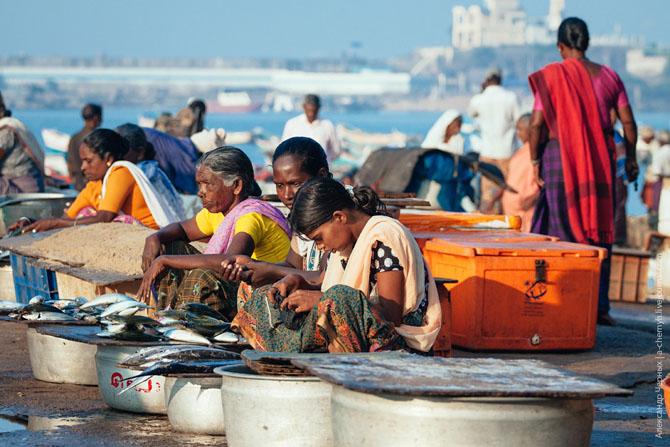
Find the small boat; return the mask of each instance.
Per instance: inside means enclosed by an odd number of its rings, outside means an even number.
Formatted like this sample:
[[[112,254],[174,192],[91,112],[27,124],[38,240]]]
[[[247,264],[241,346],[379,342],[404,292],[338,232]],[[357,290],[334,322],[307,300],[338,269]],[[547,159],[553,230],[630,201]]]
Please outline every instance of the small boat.
[[[70,135],[63,133],[56,129],[50,128],[45,128],[41,130],[41,135],[45,145],[47,147],[54,150],[67,153],[70,139]]]
[[[262,104],[253,102],[246,91],[241,91],[237,92],[220,92],[217,96],[217,101],[208,101],[206,105],[208,113],[235,113],[237,114],[254,112],[260,110]]]

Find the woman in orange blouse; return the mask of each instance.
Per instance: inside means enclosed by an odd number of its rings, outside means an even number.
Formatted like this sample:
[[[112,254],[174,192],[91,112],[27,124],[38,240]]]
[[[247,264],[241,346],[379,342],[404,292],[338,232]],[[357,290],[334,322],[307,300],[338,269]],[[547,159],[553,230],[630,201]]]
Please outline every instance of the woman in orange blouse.
[[[123,166],[111,166],[116,161],[122,160],[128,149],[127,143],[120,135],[110,129],[96,129],[85,138],[79,150],[82,161],[82,170],[88,181],[86,186],[61,218],[42,219],[35,222],[29,222],[25,219],[16,222],[9,229],[24,227],[22,232],[30,231],[35,232],[78,225],[117,221],[142,224],[155,229],[159,228],[135,179],[129,169]],[[104,194],[103,196],[103,181],[107,176]]]

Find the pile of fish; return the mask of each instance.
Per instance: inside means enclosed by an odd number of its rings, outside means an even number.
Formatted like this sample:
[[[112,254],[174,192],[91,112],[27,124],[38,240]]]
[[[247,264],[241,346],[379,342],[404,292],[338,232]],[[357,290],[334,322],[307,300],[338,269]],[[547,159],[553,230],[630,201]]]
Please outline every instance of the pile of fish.
[[[96,336],[129,341],[159,341],[163,340],[204,345],[211,345],[216,342],[221,343],[238,343],[241,337],[230,331],[230,324],[223,315],[206,305],[198,303],[182,303],[177,309],[157,311],[158,320],[144,316],[136,315],[139,311],[153,308],[124,294],[118,293],[107,293],[97,296],[89,301],[84,298],[78,298],[74,300],[58,300],[46,301],[42,296],[36,296],[26,305],[10,301],[0,301],[0,314],[6,314],[11,318],[41,321],[68,321],[83,320],[93,324],[101,324],[102,330]]]
[[[26,305],[12,301],[0,301],[0,315],[4,315],[19,320],[44,321],[68,321],[83,320],[94,324],[99,320],[88,312],[82,311],[82,306],[87,302],[85,298],[77,298],[73,300],[47,300],[42,296],[34,296]]]
[[[144,348],[124,359],[117,366],[128,369],[142,370],[139,374],[124,378],[124,381],[133,381],[131,385],[119,393],[120,394],[141,384],[153,376],[175,374],[212,374],[216,367],[242,363],[240,354],[222,348],[187,344],[183,345],[157,346]]]

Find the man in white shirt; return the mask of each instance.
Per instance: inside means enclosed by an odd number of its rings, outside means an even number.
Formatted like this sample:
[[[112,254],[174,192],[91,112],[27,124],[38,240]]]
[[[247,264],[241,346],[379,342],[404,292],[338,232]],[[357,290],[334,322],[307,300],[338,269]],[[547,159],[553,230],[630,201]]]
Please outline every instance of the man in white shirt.
[[[331,121],[323,119],[319,119],[318,114],[320,106],[320,100],[317,95],[307,94],[303,106],[304,113],[288,120],[283,131],[282,141],[298,136],[309,137],[318,142],[323,148],[326,153],[329,163],[339,157],[341,150],[340,145],[335,132],[335,129]]]
[[[480,161],[494,164],[499,167],[505,177],[507,176],[509,161],[515,151],[514,139],[516,128],[516,123],[520,115],[519,103],[516,94],[501,87],[502,76],[500,69],[492,69],[487,73],[483,91],[472,98],[468,111],[471,117],[475,118],[479,124],[481,131]],[[480,208],[483,212],[492,213],[500,213],[502,209],[500,202],[494,199],[499,196],[499,188],[488,179],[482,178],[481,183],[481,195]]]

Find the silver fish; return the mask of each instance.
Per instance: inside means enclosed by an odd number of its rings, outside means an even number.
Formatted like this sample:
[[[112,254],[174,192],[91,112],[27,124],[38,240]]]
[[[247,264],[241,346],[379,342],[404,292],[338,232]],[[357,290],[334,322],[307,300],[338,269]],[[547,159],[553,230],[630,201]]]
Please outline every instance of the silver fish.
[[[144,359],[149,358],[153,355],[159,353],[168,353],[177,351],[181,349],[192,348],[203,348],[199,345],[185,345],[151,346],[140,349],[134,353],[125,358],[121,363],[128,364],[140,364],[144,362]]]
[[[204,304],[198,303],[192,303],[184,302],[179,305],[178,308],[199,316],[206,316],[214,318],[225,322],[227,319],[220,313],[209,306]]]
[[[131,299],[118,302],[110,305],[102,312],[100,316],[104,318],[110,315],[117,314],[124,316],[132,315],[140,309],[152,309],[152,307],[143,303]]]
[[[183,342],[188,343],[193,343],[198,344],[211,345],[211,343],[208,339],[192,330],[186,329],[172,329],[172,328],[164,332],[164,336],[171,340]]]
[[[60,312],[33,312],[35,313],[25,314],[24,313],[23,318],[27,320],[38,321],[72,321],[75,319],[71,316]]]
[[[18,309],[22,307],[24,305],[15,301],[1,300],[0,301],[0,312],[10,312]]]
[[[122,365],[127,366],[139,366],[144,367],[147,363],[159,361],[208,361],[230,359],[239,359],[242,357],[238,353],[215,347],[202,346],[198,345],[180,345],[178,346],[164,346],[140,356],[135,354],[123,360]]]
[[[28,304],[40,304],[44,302],[45,300],[45,298],[44,297],[40,295],[36,295],[30,299]]]
[[[96,306],[105,306],[109,305],[123,301],[134,300],[130,297],[124,294],[116,293],[106,293],[98,296],[84,303],[80,307],[80,309],[87,309]]]
[[[233,332],[222,332],[212,338],[215,340],[224,343],[235,343],[239,342],[240,338],[238,335]]]

